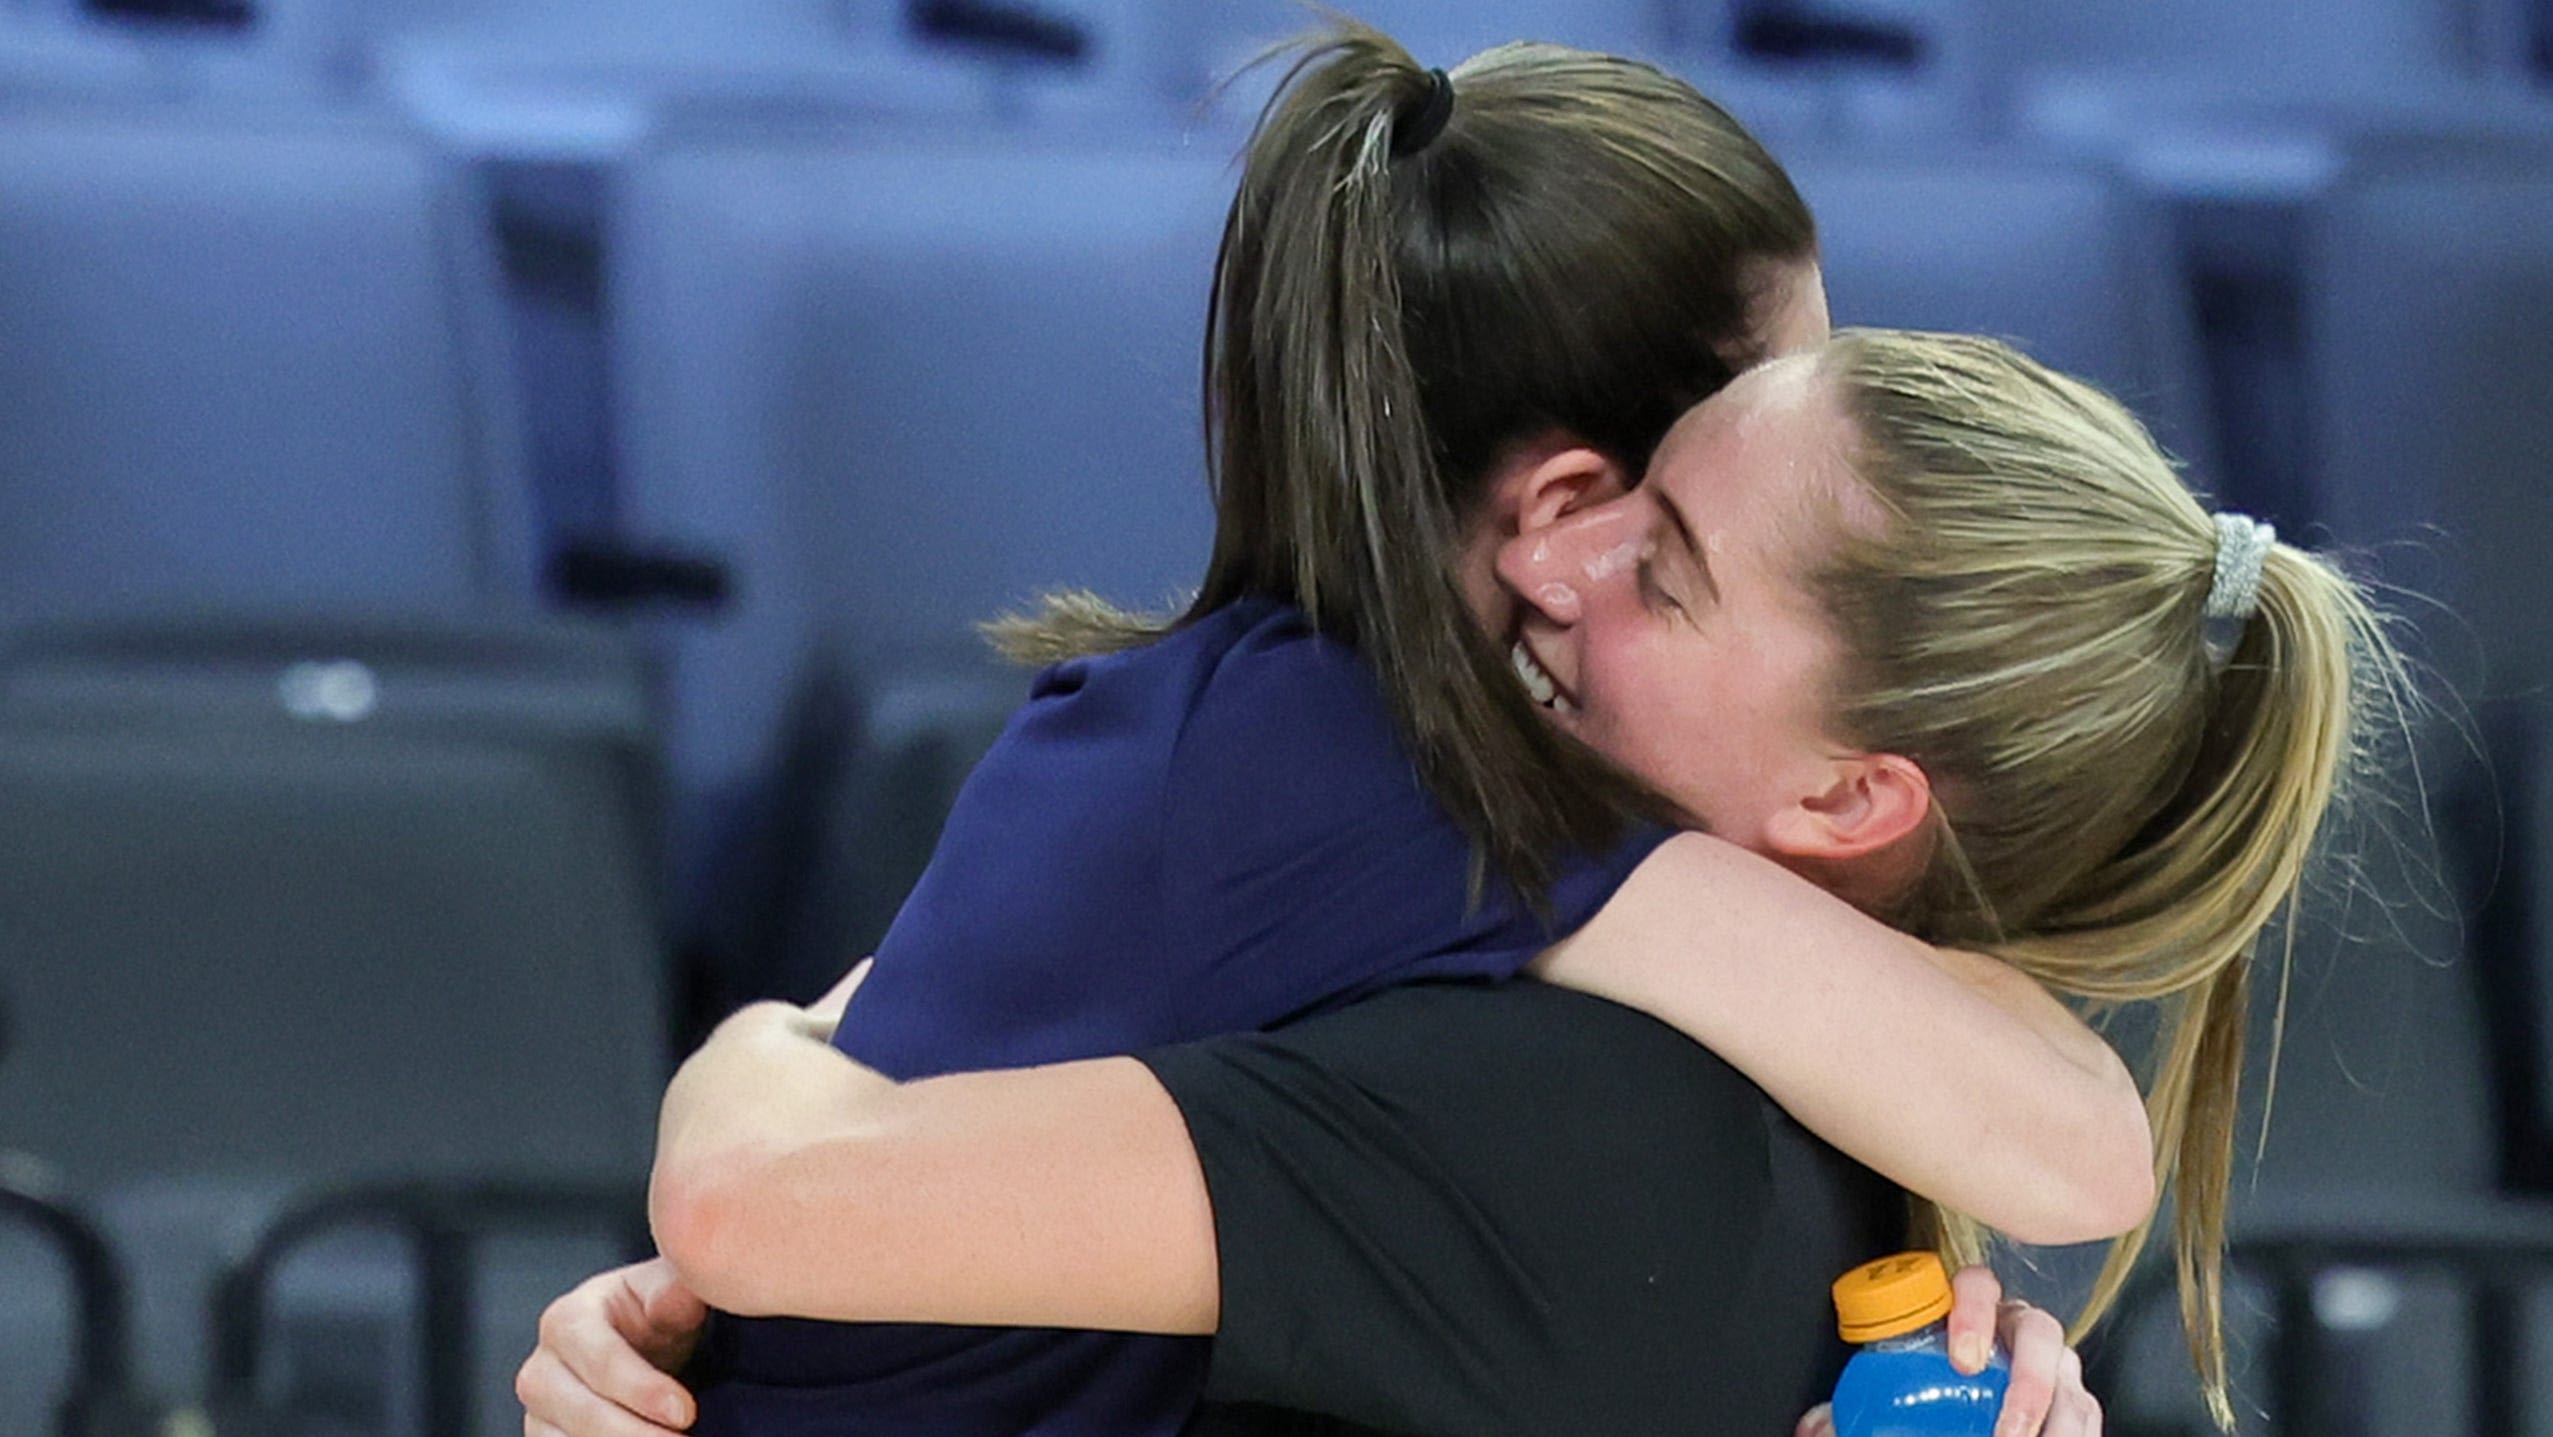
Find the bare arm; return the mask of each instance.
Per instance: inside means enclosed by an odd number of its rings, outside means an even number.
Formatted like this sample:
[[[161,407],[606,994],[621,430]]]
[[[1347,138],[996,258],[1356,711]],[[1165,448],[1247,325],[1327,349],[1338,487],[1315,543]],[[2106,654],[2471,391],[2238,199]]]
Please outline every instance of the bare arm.
[[[1219,1305],[1214,1228],[1202,1171],[1178,1109],[1148,1069],[1130,1057],[895,1083],[855,1063],[822,1040],[831,1022],[783,1004],[759,1004],[734,1016],[679,1070],[665,1097],[649,1203],[657,1242],[685,1285],[712,1306],[742,1314],[1204,1334],[1215,1330]]]
[[[667,1097],[652,1211],[670,1266],[653,1284],[698,1311],[690,1292],[733,1311],[858,1319],[1078,1325],[1167,1332],[1211,1332],[1222,1320],[1212,1215],[1186,1124],[1150,1070],[1123,1058],[896,1085],[848,1060],[823,1041],[831,1017],[768,1003],[732,1018],[678,1075]],[[580,1437],[659,1437],[689,1415],[657,1375],[657,1349],[688,1341],[688,1320],[641,1315],[599,1278],[553,1305],[520,1383],[530,1431]],[[1994,1321],[1994,1291],[1972,1292],[1964,1274],[1953,1329],[1982,1334]],[[2035,1432],[2021,1343],[2014,1342],[2018,1431]],[[1261,1136],[1286,1143],[1283,1127]]]
[[[2134,1081],[2109,1045],[2029,978],[1986,956],[1938,949],[1889,928],[1773,862],[1701,834],[1680,834],[1660,847],[1580,931],[1537,960],[1537,977],[1646,1011],[1701,1042],[1753,1079],[1806,1126],[1886,1177],[2029,1243],[2068,1243],[2113,1236],[2145,1218],[2155,1198],[2150,1129]]]

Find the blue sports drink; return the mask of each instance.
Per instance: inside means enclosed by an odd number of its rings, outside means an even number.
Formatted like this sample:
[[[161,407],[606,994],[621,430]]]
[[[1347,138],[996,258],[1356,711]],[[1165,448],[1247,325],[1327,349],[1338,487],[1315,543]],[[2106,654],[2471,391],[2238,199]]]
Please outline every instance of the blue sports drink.
[[[1961,1374],[1949,1361],[1944,1320],[1951,1307],[1951,1289],[1939,1259],[1931,1253],[1906,1253],[1858,1267],[1833,1284],[1840,1330],[1846,1340],[1863,1344],[1840,1376],[1831,1401],[1837,1437],[1991,1437],[2009,1376],[2006,1359],[1999,1349],[1981,1373]]]

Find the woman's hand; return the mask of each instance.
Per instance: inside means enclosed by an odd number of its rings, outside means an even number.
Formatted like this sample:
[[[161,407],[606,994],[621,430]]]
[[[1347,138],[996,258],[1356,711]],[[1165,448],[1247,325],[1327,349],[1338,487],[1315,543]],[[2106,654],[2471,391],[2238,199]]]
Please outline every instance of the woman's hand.
[[[537,1346],[518,1371],[515,1390],[525,1409],[525,1437],[669,1437],[688,1429],[697,1412],[692,1395],[669,1375],[687,1361],[708,1314],[704,1302],[683,1285],[672,1265],[661,1257],[596,1275],[553,1302],[542,1315]],[[743,1052],[758,1035],[825,1045],[871,964],[864,958],[830,991],[803,1011],[776,1004],[763,1006],[722,1044],[691,1093],[700,1109],[723,1112],[755,1078],[755,1066]],[[700,1112],[690,1114],[695,1133]]]
[[[669,1375],[688,1359],[707,1316],[707,1308],[681,1285],[669,1263],[655,1259],[595,1275],[553,1302],[540,1317],[537,1346],[518,1371],[514,1388],[525,1410],[524,1437],[673,1437],[689,1428],[697,1413],[692,1395]]]
[[[1981,1370],[1998,1337],[2010,1355],[2010,1377],[1995,1437],[2098,1437],[2104,1428],[2100,1403],[2084,1387],[2080,1355],[2065,1343],[2063,1327],[2053,1315],[2020,1301],[2002,1302],[2000,1281],[1987,1267],[1965,1267],[1953,1278],[1954,1308],[1947,1322],[1953,1365],[1966,1373]],[[1823,1404],[1802,1417],[1793,1437],[1835,1437],[1830,1410]]]

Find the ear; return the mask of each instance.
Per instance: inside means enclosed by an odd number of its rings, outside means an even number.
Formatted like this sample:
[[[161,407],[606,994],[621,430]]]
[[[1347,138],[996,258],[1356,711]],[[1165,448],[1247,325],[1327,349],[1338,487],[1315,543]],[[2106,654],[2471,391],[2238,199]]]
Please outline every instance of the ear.
[[[1914,762],[1896,754],[1858,754],[1835,760],[1824,775],[1826,785],[1803,794],[1771,817],[1766,828],[1767,845],[1780,857],[1819,863],[1863,859],[1892,848],[1921,831],[1933,805],[1928,775]]]
[[[1621,467],[1601,453],[1568,436],[1555,434],[1546,440],[1519,450],[1500,470],[1494,479],[1491,500],[1502,538],[1546,527],[1582,507],[1602,503],[1626,492],[1630,480]]]

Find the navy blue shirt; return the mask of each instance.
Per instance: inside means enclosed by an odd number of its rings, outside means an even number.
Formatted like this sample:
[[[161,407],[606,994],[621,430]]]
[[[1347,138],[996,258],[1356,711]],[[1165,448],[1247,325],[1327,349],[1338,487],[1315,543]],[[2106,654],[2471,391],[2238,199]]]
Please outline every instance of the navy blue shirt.
[[[1643,829],[1611,854],[1564,865],[1544,918],[1492,876],[1474,894],[1474,846],[1424,787],[1397,737],[1376,678],[1357,655],[1283,604],[1239,602],[1136,651],[1052,667],[962,789],[928,868],[893,924],[835,1042],[895,1078],[1103,1056],[1275,1025],[1416,978],[1505,978],[1591,915],[1664,835]],[[712,1331],[697,1431],[704,1437],[1143,1437],[1178,1433],[1203,1389],[1206,1341],[1091,1333],[724,1319]]]

